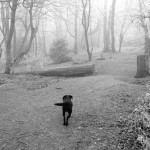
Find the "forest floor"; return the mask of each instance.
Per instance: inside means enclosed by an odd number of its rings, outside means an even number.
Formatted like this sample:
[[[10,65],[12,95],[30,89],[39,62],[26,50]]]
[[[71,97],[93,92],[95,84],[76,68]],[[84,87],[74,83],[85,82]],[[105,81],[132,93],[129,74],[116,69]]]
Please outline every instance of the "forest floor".
[[[120,116],[124,117],[131,113],[137,105],[139,97],[149,90],[149,84],[150,77],[139,79],[135,79],[136,71],[136,56],[141,53],[137,47],[133,48],[124,48],[124,52],[113,54],[111,59],[109,54],[104,55],[105,60],[99,60],[99,53],[94,53],[95,74],[91,76],[72,78],[44,77],[28,75],[8,75],[0,74],[0,146],[0,150],[117,150],[117,139],[118,129],[116,123]],[[54,103],[62,101],[62,95],[69,94],[73,95],[73,112],[67,127],[63,125],[62,109],[53,105]]]

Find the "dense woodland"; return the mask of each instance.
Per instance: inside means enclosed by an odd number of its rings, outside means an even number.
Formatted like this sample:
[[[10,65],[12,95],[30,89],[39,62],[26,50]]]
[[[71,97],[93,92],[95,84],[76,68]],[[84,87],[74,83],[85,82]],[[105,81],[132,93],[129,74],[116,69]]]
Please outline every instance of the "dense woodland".
[[[0,25],[1,37],[0,47],[1,53],[1,59],[6,60],[5,73],[9,74],[12,68],[15,68],[19,63],[25,59],[27,59],[31,61],[40,58],[49,57],[53,41],[64,40],[69,46],[67,52],[77,54],[80,52],[87,52],[89,61],[93,60],[92,59],[92,54],[95,49],[102,51],[103,53],[108,52],[114,53],[119,51],[120,53],[122,46],[125,42],[136,42],[145,43],[145,53],[149,53],[149,1],[133,0],[125,0],[121,2],[114,0],[113,1],[107,0],[103,1],[103,2],[87,0],[77,0],[79,1],[71,0],[60,1],[58,0],[42,0],[44,1],[36,0],[29,0],[31,1],[23,0],[15,0],[1,1],[1,27]]]

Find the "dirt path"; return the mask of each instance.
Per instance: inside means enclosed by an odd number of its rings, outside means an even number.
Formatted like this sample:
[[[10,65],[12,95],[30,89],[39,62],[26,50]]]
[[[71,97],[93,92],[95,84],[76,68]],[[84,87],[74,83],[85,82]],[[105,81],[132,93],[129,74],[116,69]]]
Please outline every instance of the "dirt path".
[[[44,78],[37,78],[31,81],[31,79],[23,79],[23,77],[19,77],[19,79],[9,79],[8,83],[0,86],[0,93],[1,97],[0,106],[1,106],[0,113],[0,137],[1,141],[0,144],[0,148],[5,150],[14,149],[28,149],[35,150],[33,149],[45,150],[49,149],[51,150],[64,149],[68,150],[73,149],[88,149],[104,147],[108,146],[105,141],[107,136],[106,132],[102,133],[104,131],[103,128],[107,128],[112,124],[112,120],[115,120],[117,114],[110,114],[111,109],[114,109],[115,102],[115,95],[116,99],[121,90],[125,94],[119,97],[124,98],[128,97],[131,100],[135,100],[139,96],[141,91],[141,87],[134,85],[129,85],[126,83],[117,80],[112,77],[108,76],[90,76],[92,77],[72,78],[68,79]],[[61,108],[52,105],[56,102],[60,102],[63,94],[72,94],[74,97],[73,101],[74,103],[73,114],[68,127],[65,127],[62,125],[63,121],[62,115]],[[105,140],[101,139],[103,134]],[[134,96],[136,92],[138,95]],[[127,95],[127,89],[129,92]],[[113,124],[111,128],[114,128]],[[108,129],[104,130],[108,132]],[[106,115],[105,113],[109,113]]]
[[[119,116],[124,116],[133,110],[137,102],[138,97],[146,91],[146,84],[148,79],[141,82],[141,80],[136,80],[130,77],[135,71],[135,63],[130,62],[135,55],[133,56],[126,61],[127,57],[117,56],[111,60],[107,60],[96,67],[98,75],[86,77],[72,78],[55,78],[49,77],[43,78],[36,76],[26,76],[22,75],[14,76],[7,76],[1,75],[1,79],[6,81],[6,83],[0,86],[0,150],[89,150],[110,149],[117,150],[117,128],[115,122]],[[74,96],[73,102],[74,104],[72,117],[69,121],[69,127],[62,126],[63,122],[61,108],[53,105],[56,102],[60,102],[63,95],[70,94]],[[118,72],[122,66],[127,66],[120,72]],[[105,75],[101,75],[101,67],[105,73]],[[111,71],[113,66],[116,70]],[[125,71],[127,67],[130,71]],[[126,65],[121,64],[127,62]],[[107,69],[111,67],[111,70]],[[124,76],[125,74],[129,76]]]

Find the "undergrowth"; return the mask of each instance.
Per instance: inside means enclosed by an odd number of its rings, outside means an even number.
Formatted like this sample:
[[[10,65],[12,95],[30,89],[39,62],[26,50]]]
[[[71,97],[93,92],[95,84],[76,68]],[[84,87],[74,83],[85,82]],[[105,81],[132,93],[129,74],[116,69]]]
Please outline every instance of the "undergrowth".
[[[123,150],[150,150],[150,95],[148,92],[145,96],[139,98],[140,102],[134,111],[126,118],[121,118],[118,120],[117,127],[119,128],[118,139],[118,149]]]
[[[59,39],[59,40],[54,41],[52,45],[52,48],[50,50],[50,56],[53,61],[53,63],[58,64],[66,62],[68,62],[72,61],[72,58],[68,55],[69,53],[68,46],[67,42],[63,39]]]

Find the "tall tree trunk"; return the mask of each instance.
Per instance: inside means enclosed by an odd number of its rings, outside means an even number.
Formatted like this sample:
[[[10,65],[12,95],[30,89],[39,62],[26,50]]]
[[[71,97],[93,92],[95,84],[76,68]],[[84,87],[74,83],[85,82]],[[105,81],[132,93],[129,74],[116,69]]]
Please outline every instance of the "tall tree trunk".
[[[3,2],[1,2],[1,14],[2,28],[2,33],[5,34],[5,20],[6,16],[5,15],[5,11],[4,7],[5,7]]]
[[[16,57],[17,53],[16,40],[16,27],[14,25],[14,29],[13,40],[13,61]]]
[[[123,30],[123,29],[125,25],[125,23],[126,15],[121,26],[121,29],[119,37],[119,52],[121,52],[122,45],[124,38],[125,31],[124,33]],[[126,31],[127,31],[127,30],[126,29]]]
[[[93,60],[92,59],[92,55],[89,48],[89,44],[87,32],[85,30],[85,37],[86,47],[88,55],[89,61]]]
[[[107,0],[105,0],[104,3],[104,12],[103,25],[103,34],[104,48],[104,52],[108,51],[107,50],[106,47],[107,45],[106,41],[107,35]]]
[[[145,55],[146,53],[149,57],[150,55],[150,38],[148,26],[144,21],[142,16],[141,18],[141,25],[144,30],[145,36],[145,46],[144,44],[145,51]],[[140,0],[139,1],[139,6],[141,14],[144,12],[142,12],[143,8],[142,1]]]
[[[7,41],[9,33],[9,31],[10,21],[9,23],[10,15],[9,17],[10,13],[9,2],[7,2],[6,4],[5,2],[4,9],[5,9],[4,12],[4,18],[5,16],[4,21],[4,25],[3,23],[4,27],[2,28],[4,28],[5,40],[5,50],[8,50],[7,49]],[[5,51],[5,59],[7,56],[6,57],[7,53],[6,51]]]
[[[37,34],[37,41],[39,45],[39,49],[42,49],[41,44],[42,46],[41,41],[41,37],[38,29]],[[38,55],[38,51],[37,50],[36,55]]]
[[[6,46],[6,63],[5,72],[3,73],[8,74],[10,74],[11,68],[11,62],[12,64],[11,59],[11,43],[14,31],[15,21],[15,17],[16,13],[17,5],[18,0],[14,0],[12,1],[11,14],[11,19],[9,32],[7,37]]]
[[[34,56],[35,53],[35,37],[31,45],[31,47],[30,49],[32,49],[31,53],[30,51],[31,55],[29,56],[34,57],[35,55]]]
[[[25,30],[25,34],[22,41],[20,45],[20,48],[19,48],[17,56],[15,59],[16,61],[17,57],[20,57],[18,56],[25,51],[25,47],[24,49],[25,45],[25,44],[27,40],[28,36],[31,26],[29,25],[27,25],[28,19],[28,11],[27,9],[25,16],[25,22],[23,23]]]
[[[9,3],[7,2],[8,3],[1,2],[1,17],[2,27],[0,29],[3,35],[3,41],[2,39],[0,46],[1,44],[1,51],[2,49],[2,45],[4,41],[5,44],[5,50],[6,48],[6,41],[8,36],[9,28],[9,16],[10,12],[9,7]],[[4,56],[6,59],[6,51],[4,52],[5,56]]]
[[[14,64],[13,65],[15,66],[21,61],[25,54],[27,54],[30,50],[32,43],[38,29],[39,22],[38,25],[37,24],[36,28],[34,28],[33,23],[33,11],[32,13],[33,9],[33,0],[31,2],[31,3],[29,11],[30,19],[30,23],[31,33],[29,43],[26,48],[25,51],[21,52],[18,57],[14,60]]]
[[[119,41],[119,52],[121,52],[122,45],[124,36],[123,35],[121,32],[120,34],[119,38],[120,36]]]
[[[109,47],[110,43],[110,35],[109,22],[107,14],[107,0],[105,0],[104,5],[104,11],[103,26],[103,35],[104,47],[103,51],[105,52],[109,52],[110,51]]]
[[[85,0],[87,1],[82,0],[83,11],[82,18],[82,24],[84,28],[84,32],[86,45],[86,49],[88,54],[89,61],[93,60],[92,59],[92,50],[90,53],[89,43],[88,36],[88,32],[90,23],[90,19],[91,15],[90,17],[91,13],[91,0]]]
[[[115,12],[116,0],[113,0],[112,3],[112,11],[111,15],[112,13],[111,20],[111,41],[112,39],[111,46],[112,52],[113,52],[117,51],[115,49],[115,41],[114,28]]]
[[[37,54],[38,48],[37,35],[35,35],[35,52],[34,53],[36,54],[34,54],[36,58]]]
[[[43,53],[45,57],[46,55],[46,45],[45,32],[44,30],[45,28],[44,20],[42,18],[42,27],[43,39]]]
[[[78,40],[78,9],[77,2],[75,2],[75,26],[74,24],[75,30],[74,43],[74,54],[78,54],[78,42],[77,44]]]
[[[126,33],[130,26],[131,25],[126,26],[126,24],[127,19],[128,15],[126,14],[123,19],[123,22],[121,22],[121,28],[119,38],[119,52],[121,52],[123,42],[125,33]],[[125,8],[125,12],[129,11],[128,8],[129,2],[130,1],[126,0]],[[126,30],[125,28],[126,27]],[[125,29],[125,30],[124,31],[124,29]]]
[[[19,52],[17,57],[23,52],[24,52],[25,47],[24,49],[24,47],[27,40],[28,35],[30,30],[30,26],[28,26],[26,32],[25,30],[25,34],[22,41],[18,52]]]
[[[10,15],[9,17],[10,13],[9,2],[7,2],[5,6],[6,7],[5,10],[6,8],[5,15],[5,28],[6,40],[5,41],[6,43],[5,48],[7,44],[8,35],[9,37],[9,33],[10,21],[9,23]]]
[[[145,32],[145,46],[144,44],[145,54],[147,54],[149,57],[150,55],[150,39],[147,25],[142,25],[143,28]]]
[[[110,52],[111,38],[110,40],[111,36],[110,38],[111,34],[111,14],[112,16],[111,11],[111,7],[109,11],[108,21],[107,32],[107,36],[106,43],[107,43],[106,47],[108,52]]]

